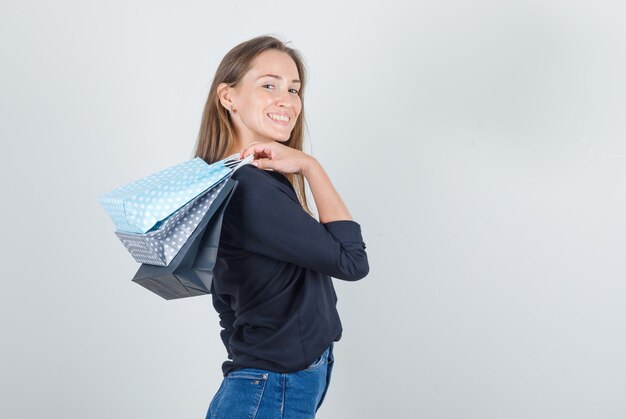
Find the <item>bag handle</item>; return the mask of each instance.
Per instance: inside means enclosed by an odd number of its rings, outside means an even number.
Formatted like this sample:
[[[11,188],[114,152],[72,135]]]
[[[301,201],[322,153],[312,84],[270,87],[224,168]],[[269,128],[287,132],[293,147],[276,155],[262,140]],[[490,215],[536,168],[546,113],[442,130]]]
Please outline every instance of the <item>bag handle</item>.
[[[250,155],[248,156],[244,159],[240,160],[239,157],[239,153],[236,153],[228,157],[223,160],[225,166],[229,168],[233,169],[233,172],[244,165],[249,163],[254,160],[254,155]]]

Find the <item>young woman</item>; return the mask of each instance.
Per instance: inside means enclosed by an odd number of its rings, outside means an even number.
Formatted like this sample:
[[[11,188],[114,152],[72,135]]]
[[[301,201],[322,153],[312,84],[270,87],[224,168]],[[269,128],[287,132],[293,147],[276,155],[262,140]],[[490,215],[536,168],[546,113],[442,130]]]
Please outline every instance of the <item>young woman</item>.
[[[316,159],[302,151],[304,118],[303,105],[306,78],[304,65],[299,53],[274,37],[261,36],[240,44],[227,53],[218,67],[205,107],[195,155],[211,163],[237,153],[243,158],[253,154],[254,161],[239,168],[231,176],[238,184],[226,208],[211,291],[213,304],[220,317],[221,335],[229,360],[222,363],[223,381],[210,403],[206,418],[247,418],[314,418],[326,395],[334,363],[333,344],[340,339],[343,330],[336,307],[337,298],[331,277],[354,282],[368,275],[369,267],[359,224],[354,221],[322,166]],[[309,183],[319,214],[319,221],[314,218],[306,202],[304,179]]]

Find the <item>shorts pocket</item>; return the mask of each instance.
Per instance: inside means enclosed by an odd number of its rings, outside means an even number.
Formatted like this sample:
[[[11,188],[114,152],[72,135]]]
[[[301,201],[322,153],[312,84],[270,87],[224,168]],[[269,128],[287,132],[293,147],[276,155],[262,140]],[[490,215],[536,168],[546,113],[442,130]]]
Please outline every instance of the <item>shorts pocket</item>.
[[[259,381],[263,380],[267,380],[269,374],[258,371],[254,371],[248,368],[243,368],[245,369],[241,369],[229,372],[225,378],[228,379],[242,379],[259,380]]]
[[[243,369],[233,371],[227,374],[225,378],[226,383],[219,405],[219,412],[230,418],[248,418],[252,419],[256,416],[266,385],[268,378],[268,374],[260,372],[250,371]]]
[[[325,361],[328,355],[328,350],[327,350],[315,360],[314,361],[311,365],[304,370],[306,371],[315,370],[319,368],[324,365],[325,365]]]

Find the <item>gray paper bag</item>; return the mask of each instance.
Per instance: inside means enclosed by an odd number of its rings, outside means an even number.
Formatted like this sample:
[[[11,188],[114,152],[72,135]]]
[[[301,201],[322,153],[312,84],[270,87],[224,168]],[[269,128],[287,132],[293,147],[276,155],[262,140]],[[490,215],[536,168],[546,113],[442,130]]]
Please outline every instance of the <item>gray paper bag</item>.
[[[237,186],[237,181],[229,178],[216,197],[213,203],[197,227],[171,262],[166,267],[143,263],[132,280],[167,300],[206,294],[210,293],[213,271],[219,246],[223,215],[226,207]]]

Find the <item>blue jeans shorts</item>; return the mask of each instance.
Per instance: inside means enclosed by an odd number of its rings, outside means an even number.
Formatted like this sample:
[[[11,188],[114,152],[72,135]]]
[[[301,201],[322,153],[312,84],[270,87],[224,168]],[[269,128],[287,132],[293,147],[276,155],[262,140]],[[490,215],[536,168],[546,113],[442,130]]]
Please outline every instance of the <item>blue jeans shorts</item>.
[[[245,368],[229,372],[223,379],[221,385],[210,403],[206,419],[312,419],[323,402],[329,386],[334,362],[333,349],[334,341],[320,357],[304,370],[288,373],[282,373],[253,368]]]

